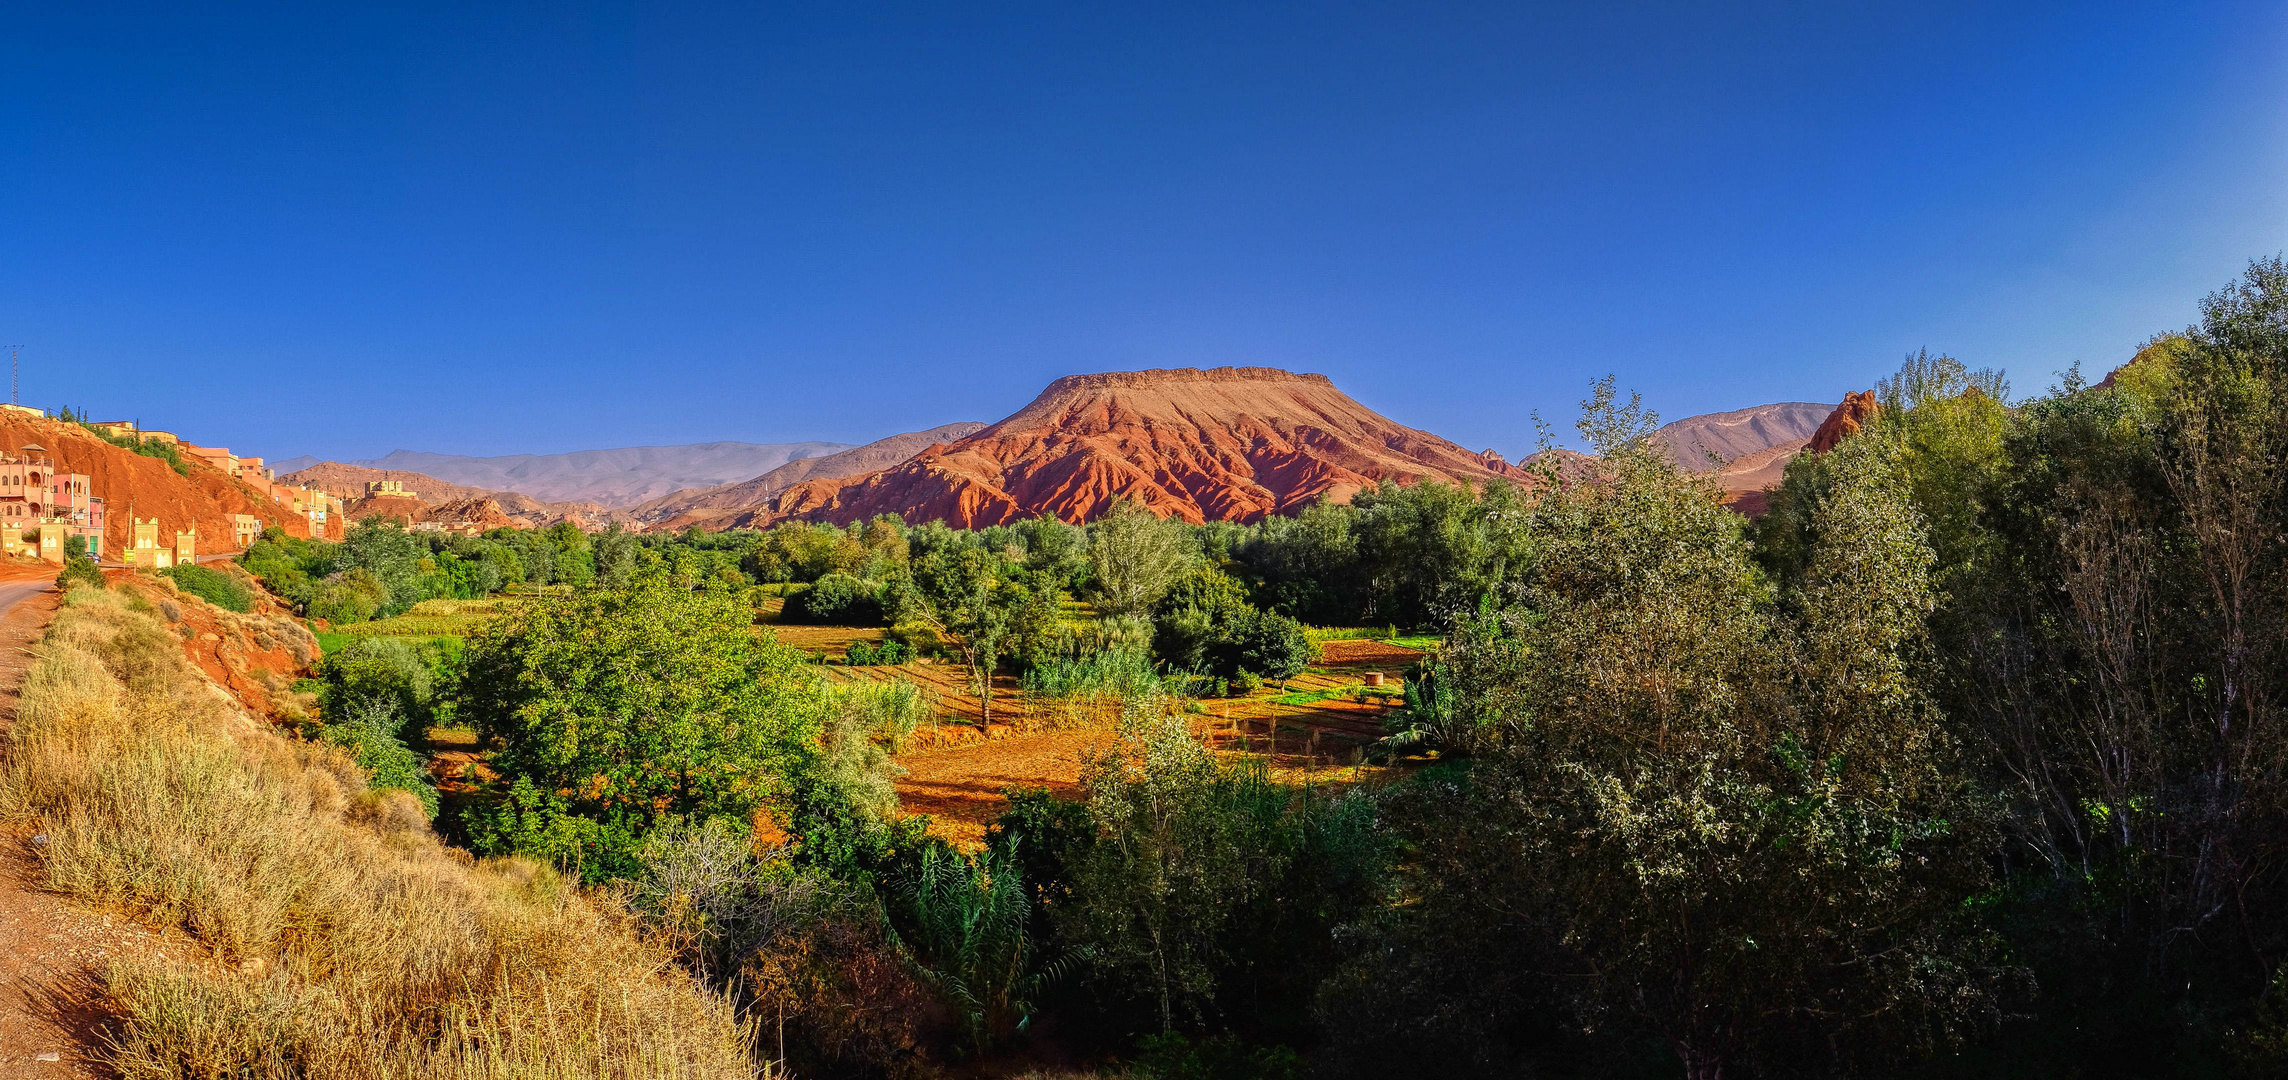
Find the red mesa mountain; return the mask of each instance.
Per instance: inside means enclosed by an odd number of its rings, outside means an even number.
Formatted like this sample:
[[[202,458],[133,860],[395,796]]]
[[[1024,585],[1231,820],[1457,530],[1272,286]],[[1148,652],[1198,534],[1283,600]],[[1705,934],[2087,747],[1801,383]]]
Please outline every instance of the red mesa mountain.
[[[1185,521],[1252,521],[1297,509],[1323,496],[1340,500],[1382,481],[1472,483],[1527,475],[1492,452],[1474,453],[1429,433],[1395,423],[1350,399],[1323,376],[1259,367],[1096,373],[1058,379],[1019,413],[949,444],[934,445],[890,468],[845,478],[809,480],[716,524],[757,527],[795,518],[846,523],[885,513],[975,528],[1045,514],[1076,522],[1095,518],[1122,498]]]

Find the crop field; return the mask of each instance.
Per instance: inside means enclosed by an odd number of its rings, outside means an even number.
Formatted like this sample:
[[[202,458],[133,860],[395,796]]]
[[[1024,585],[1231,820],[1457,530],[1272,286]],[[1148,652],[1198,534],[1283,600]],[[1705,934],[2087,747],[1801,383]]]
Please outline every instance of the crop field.
[[[892,759],[907,772],[896,783],[904,811],[932,817],[932,832],[966,848],[981,845],[986,825],[1000,814],[1009,788],[1041,787],[1076,796],[1085,756],[1109,745],[1119,705],[1112,701],[1030,700],[1008,676],[996,679],[993,725],[980,729],[978,706],[963,666],[944,663],[913,663],[884,667],[824,666],[827,677],[839,681],[904,679],[925,687],[939,702],[938,728],[918,733],[915,748]],[[1219,753],[1263,756],[1282,779],[1327,783],[1363,782],[1392,773],[1392,767],[1365,764],[1365,749],[1386,734],[1386,718],[1399,706],[1402,671],[1423,653],[1385,641],[1333,641],[1323,644],[1324,660],[1285,684],[1240,697],[1202,699],[1184,707],[1196,734]],[[1382,687],[1365,685],[1374,674],[1382,675]]]
[[[894,665],[848,666],[840,662],[854,643],[881,644],[885,628],[781,623],[777,617],[782,601],[769,597],[758,612],[761,629],[780,643],[817,658],[820,677],[838,684],[899,680],[919,686],[934,704],[935,724],[924,725],[892,760],[904,771],[896,784],[905,813],[930,816],[932,831],[966,848],[981,845],[986,825],[1000,814],[1010,788],[1043,787],[1076,796],[1086,755],[1109,745],[1121,706],[1116,694],[1049,695],[1029,692],[1012,676],[995,676],[990,725],[981,723],[981,706],[967,666],[935,656]],[[1203,741],[1219,753],[1262,757],[1282,779],[1330,783],[1364,782],[1392,770],[1364,763],[1365,749],[1386,734],[1389,715],[1402,704],[1403,672],[1436,641],[1365,627],[1344,638],[1344,629],[1314,630],[1322,658],[1295,678],[1241,696],[1178,699],[1177,707]],[[401,636],[457,645],[519,600],[423,602],[400,616],[338,628],[319,637],[328,652],[363,636]],[[472,733],[441,730],[429,731],[423,750],[447,804],[465,802],[484,768]]]

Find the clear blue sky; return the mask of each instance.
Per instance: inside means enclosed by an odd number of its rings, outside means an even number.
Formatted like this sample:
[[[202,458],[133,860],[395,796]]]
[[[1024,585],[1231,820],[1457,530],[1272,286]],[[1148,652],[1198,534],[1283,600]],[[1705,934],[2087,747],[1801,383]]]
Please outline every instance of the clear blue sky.
[[[1321,371],[1373,408],[1476,448],[1531,449],[1530,411],[1566,421],[1592,376],[1613,371],[1667,417],[1863,388],[1920,345],[2009,371],[2023,394],[2075,361],[2100,374],[2151,333],[2190,322],[2195,298],[2288,244],[2288,7],[2277,3],[1955,7],[1930,3],[1277,6],[1260,4],[594,5],[13,5],[0,61],[0,344],[25,344],[25,400],[132,417],[251,453],[370,457],[394,448],[499,454],[722,439],[856,441],[958,419],[998,419],[1062,373],[1160,366],[1260,364]]]

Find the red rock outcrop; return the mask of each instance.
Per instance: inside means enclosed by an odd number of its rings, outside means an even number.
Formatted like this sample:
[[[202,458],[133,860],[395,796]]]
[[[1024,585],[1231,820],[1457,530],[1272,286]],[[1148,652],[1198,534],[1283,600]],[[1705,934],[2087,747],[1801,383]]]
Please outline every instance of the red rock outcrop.
[[[426,520],[470,525],[487,532],[493,528],[512,527],[518,525],[491,496],[455,500],[429,509]]]
[[[1263,368],[1217,368],[1105,373],[1060,378],[1021,411],[965,438],[926,448],[900,464],[869,474],[799,483],[754,509],[720,521],[725,526],[761,526],[795,518],[846,523],[884,513],[975,528],[1045,514],[1075,522],[1093,519],[1123,499],[1186,521],[1222,520],[1246,522],[1297,510],[1322,496],[1340,500],[1383,481],[1468,483],[1527,478],[1526,470],[1382,417],[1343,394],[1324,376]]]
[[[1811,438],[1808,448],[1811,452],[1822,453],[1832,450],[1846,438],[1856,433],[1873,420],[1881,410],[1873,391],[1846,392],[1844,400],[1819,427]]]

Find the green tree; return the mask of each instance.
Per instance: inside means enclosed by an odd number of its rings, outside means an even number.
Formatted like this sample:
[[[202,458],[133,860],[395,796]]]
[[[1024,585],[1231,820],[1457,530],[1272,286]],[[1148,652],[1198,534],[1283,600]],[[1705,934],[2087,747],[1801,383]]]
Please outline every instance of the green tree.
[[[925,624],[960,652],[968,668],[971,689],[980,698],[980,726],[990,725],[993,680],[1017,611],[1031,597],[1005,579],[1009,569],[994,553],[981,546],[962,544],[935,546],[916,559],[902,617]]]
[[[1481,926],[1472,954],[1441,957],[1527,999],[1537,992],[1499,970],[1556,972],[1570,1004],[1598,1026],[1633,1026],[1671,1047],[1688,1078],[1828,1052],[1804,1033],[1865,1049],[1933,1037],[1977,1018],[1992,998],[1987,938],[1961,921],[1964,902],[1990,885],[1985,860],[1993,841],[1984,804],[1966,787],[1954,738],[1912,676],[1927,647],[1931,556],[1890,446],[1872,439],[1845,444],[1834,489],[1815,521],[1820,543],[1798,578],[1773,584],[1761,576],[1738,523],[1701,480],[1678,472],[1643,444],[1648,420],[1601,391],[1583,425],[1601,455],[1594,482],[1545,487],[1536,501],[1535,561],[1518,576],[1516,600],[1459,625],[1440,662],[1458,724],[1486,733],[1465,787],[1428,789],[1404,819],[1420,854],[1397,935],[1429,949],[1457,945],[1440,925]]]
[[[681,590],[654,582],[622,590],[600,590],[524,605],[469,643],[460,707],[463,718],[498,745],[493,762],[505,779],[528,781],[541,796],[562,799],[567,814],[618,826],[633,839],[662,817],[750,819],[754,813],[789,797],[819,754],[820,718],[803,691],[808,682],[800,655],[751,633],[752,612],[730,594]]]
[[[1091,527],[1090,557],[1099,611],[1107,615],[1145,615],[1174,585],[1191,559],[1185,548],[1182,525],[1165,519],[1138,504],[1121,501]]]

